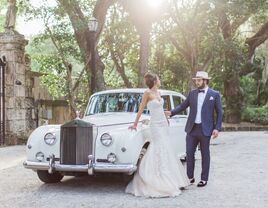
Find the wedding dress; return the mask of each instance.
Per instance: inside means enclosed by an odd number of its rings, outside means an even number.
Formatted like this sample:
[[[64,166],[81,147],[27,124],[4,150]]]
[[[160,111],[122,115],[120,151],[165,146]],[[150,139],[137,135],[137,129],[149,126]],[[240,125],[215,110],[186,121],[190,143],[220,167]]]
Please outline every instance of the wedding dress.
[[[185,187],[189,185],[189,180],[186,174],[186,172],[181,162],[175,154],[173,149],[169,141],[170,139],[168,132],[168,124],[163,108],[164,100],[153,99],[148,102],[147,106],[150,112],[150,122],[149,126],[150,130],[150,144],[144,156],[141,161],[132,181],[128,184],[125,191],[136,196],[153,197],[173,197],[178,196],[181,192],[180,188]]]

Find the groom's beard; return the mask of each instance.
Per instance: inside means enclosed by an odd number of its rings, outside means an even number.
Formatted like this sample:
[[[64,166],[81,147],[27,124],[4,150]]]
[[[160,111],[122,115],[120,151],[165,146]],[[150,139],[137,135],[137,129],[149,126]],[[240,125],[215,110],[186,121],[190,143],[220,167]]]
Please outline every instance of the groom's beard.
[[[203,81],[202,85],[198,86],[197,85],[198,89],[204,89],[206,85],[205,84]]]

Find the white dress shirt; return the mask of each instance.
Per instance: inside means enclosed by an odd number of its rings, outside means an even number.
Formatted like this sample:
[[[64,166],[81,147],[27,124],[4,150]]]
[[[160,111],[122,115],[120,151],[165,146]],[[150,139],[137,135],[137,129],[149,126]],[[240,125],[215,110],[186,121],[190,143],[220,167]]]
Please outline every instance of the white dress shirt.
[[[201,112],[204,101],[208,90],[208,87],[203,88],[205,89],[200,89],[206,91],[203,93],[204,92],[200,92],[198,93],[197,108],[197,112],[196,116],[195,123],[200,124],[202,121],[201,116]]]

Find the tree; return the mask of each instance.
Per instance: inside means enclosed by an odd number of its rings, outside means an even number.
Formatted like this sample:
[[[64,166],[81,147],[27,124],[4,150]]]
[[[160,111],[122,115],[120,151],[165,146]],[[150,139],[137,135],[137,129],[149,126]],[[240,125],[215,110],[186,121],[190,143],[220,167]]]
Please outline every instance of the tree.
[[[52,54],[40,55],[40,63],[51,64],[50,71],[45,71],[53,77],[65,77],[63,94],[68,97],[76,97],[71,102],[75,103],[80,99],[82,94],[90,94],[81,92],[89,92],[94,73],[89,66],[90,60],[90,34],[87,25],[89,18],[93,16],[97,18],[100,24],[97,34],[97,78],[95,90],[101,90],[105,88],[124,87],[143,87],[143,77],[146,70],[153,71],[159,74],[165,88],[177,90],[186,93],[193,87],[192,78],[199,69],[206,70],[213,78],[210,83],[213,88],[222,92],[225,109],[225,121],[234,123],[239,122],[243,103],[244,95],[240,83],[244,86],[248,79],[242,77],[254,72],[253,80],[259,79],[261,73],[264,69],[263,64],[266,60],[259,62],[262,56],[257,48],[263,44],[267,38],[267,0],[195,0],[181,1],[177,0],[163,1],[159,10],[154,10],[143,0],[92,0],[74,1],[57,0],[58,4],[56,8],[50,9],[44,4],[42,9],[35,12],[34,16],[49,14],[44,17],[51,20],[47,22],[46,32],[39,37],[41,42],[52,45],[54,50]],[[255,32],[248,35],[243,27],[249,27],[253,24]],[[265,91],[265,85],[257,81],[260,94]],[[78,85],[77,90],[72,92],[73,87]],[[56,86],[59,84],[56,80],[52,86]]]
[[[53,78],[57,78],[58,75],[64,77],[62,85],[65,89],[59,94],[66,96],[74,115],[78,107],[77,104],[77,97],[82,94],[79,92],[80,82],[84,83],[85,73],[86,71],[88,88],[83,88],[84,94],[88,99],[91,83],[91,76],[92,74],[90,66],[90,34],[87,24],[88,20],[92,15],[98,18],[99,26],[96,37],[98,41],[104,25],[106,13],[108,8],[112,3],[112,1],[104,1],[100,0],[96,2],[91,1],[89,5],[75,1],[58,1],[58,5],[53,7],[46,5],[42,5],[38,8],[31,7],[28,1],[24,2],[24,8],[30,19],[31,18],[39,18],[44,21],[45,29],[45,33],[36,38],[36,43],[49,40],[55,50],[52,52],[55,53],[57,58],[52,57],[48,54],[44,56],[44,54],[36,58],[42,61],[41,63],[47,66],[53,67],[55,70],[44,71],[44,80],[48,81],[48,77]],[[104,66],[97,52],[97,75],[96,86],[93,86],[93,91],[101,90],[105,89],[105,85],[103,75]],[[58,94],[53,92],[52,86],[57,87],[59,80],[53,79],[55,84],[48,84],[48,88],[53,95]],[[78,73],[77,69],[73,69],[73,63],[85,66],[79,67],[81,71]],[[86,6],[89,11],[85,14],[83,13],[81,8],[85,8]],[[74,83],[73,76],[77,76]],[[90,8],[92,8],[92,13],[90,12]],[[70,20],[66,19],[66,15]],[[44,69],[41,65],[40,69]]]
[[[4,30],[5,17],[4,12],[5,6],[7,5],[5,0],[0,0],[0,32],[3,32]]]
[[[78,1],[74,0],[58,0],[59,4],[61,5],[65,12],[68,16],[71,22],[72,26],[74,30],[74,34],[79,47],[82,54],[85,66],[87,66],[87,72],[89,78],[90,76],[90,68],[88,64],[88,60],[90,59],[90,41],[89,37],[93,34],[91,34],[87,25],[88,19],[82,11],[81,7]],[[93,11],[93,16],[98,20],[99,26],[97,32],[96,38],[98,42],[104,26],[107,11],[109,7],[115,3],[115,0],[98,0],[95,5]],[[97,80],[96,82],[97,86],[94,87],[93,91],[101,90],[105,89],[103,75],[104,65],[100,59],[98,52],[96,49],[97,68],[97,72],[96,76]],[[90,84],[90,79],[88,81]]]
[[[210,71],[210,66],[212,61],[218,54],[217,48],[216,44],[218,43],[218,35],[217,31],[215,27],[215,19],[212,14],[213,10],[209,1],[191,1],[183,1],[173,0],[169,10],[170,12],[169,14],[172,20],[172,27],[168,31],[166,35],[169,37],[170,41],[178,52],[180,57],[185,60],[187,64],[189,69],[188,76],[188,87],[187,91],[193,88],[193,83],[191,79],[195,75],[198,70]]]
[[[251,37],[246,39],[246,44],[248,44],[249,48],[248,52],[249,56],[249,58],[251,61],[254,54],[256,48],[265,42],[268,38],[268,21],[264,23],[257,32],[257,33],[252,36]]]
[[[239,123],[241,118],[241,112],[243,100],[241,89],[239,84],[239,80],[240,74],[244,64],[246,63],[246,54],[243,48],[239,43],[239,39],[237,38],[239,33],[239,27],[247,21],[264,6],[268,2],[265,0],[260,0],[256,1],[251,0],[245,1],[235,0],[231,1],[223,0],[215,1],[215,8],[218,15],[218,24],[222,34],[224,42],[224,74],[223,78],[224,82],[224,96],[226,101],[225,118],[228,123]]]
[[[120,2],[123,5],[127,12],[129,12],[130,18],[135,26],[140,38],[139,42],[140,42],[139,66],[138,81],[138,87],[144,87],[144,82],[143,78],[148,67],[148,62],[150,54],[150,33],[152,28],[152,24],[160,18],[165,11],[165,2],[163,1],[161,5],[159,5],[158,9],[154,9],[150,7],[150,6],[147,1],[141,0],[125,0]]]
[[[124,10],[120,4],[115,4],[112,8],[109,13],[109,17],[107,21],[106,27],[103,32],[103,37],[100,46],[100,50],[104,51],[105,54],[102,56],[106,57],[104,61],[106,65],[112,65],[111,69],[116,69],[116,73],[120,76],[123,82],[113,81],[119,84],[114,87],[126,87],[131,88],[137,85],[137,73],[138,65],[136,64],[138,61],[138,36],[136,32],[134,27],[129,20],[129,15]]]

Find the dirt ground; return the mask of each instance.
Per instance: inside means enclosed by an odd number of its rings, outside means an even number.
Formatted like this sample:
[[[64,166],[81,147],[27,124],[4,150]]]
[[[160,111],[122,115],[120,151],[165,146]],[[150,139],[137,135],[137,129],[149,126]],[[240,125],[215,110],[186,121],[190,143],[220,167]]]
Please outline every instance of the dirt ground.
[[[175,198],[148,199],[144,198],[138,198],[124,193],[126,184],[121,177],[117,176],[79,177],[64,177],[61,183],[55,184],[43,184],[37,177],[36,173],[30,170],[24,169],[22,163],[25,158],[25,146],[20,146],[4,147],[0,149],[0,207],[25,208],[45,207],[43,208],[58,207],[70,208],[77,207],[102,208],[138,208],[142,207],[151,208],[223,208],[268,208],[268,132],[223,132],[218,139],[211,141],[211,164],[210,179],[208,185],[203,188],[199,188],[194,185],[190,186],[179,196]],[[200,156],[198,155],[196,163],[196,177],[198,182],[200,173]]]

